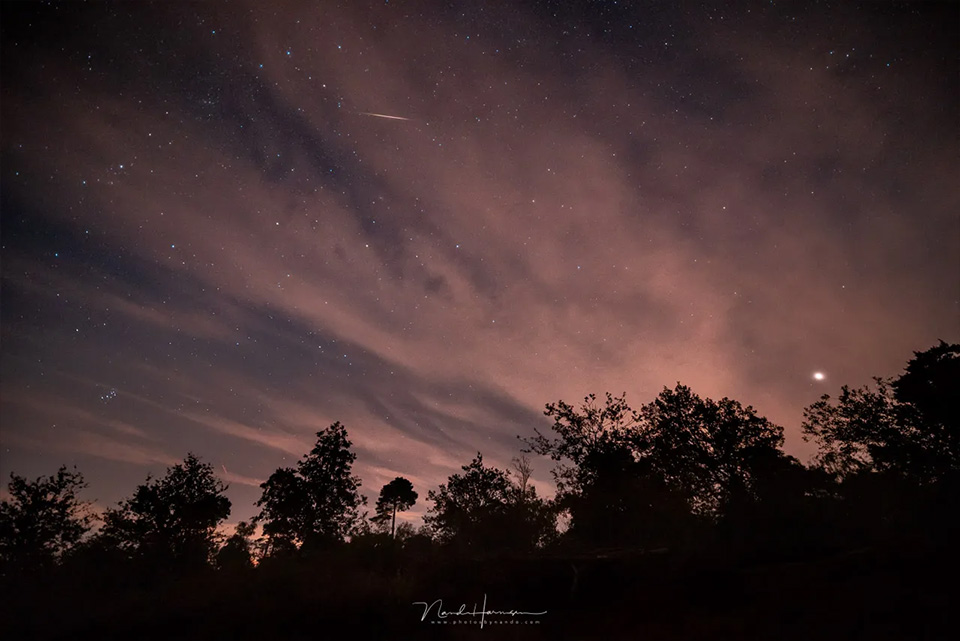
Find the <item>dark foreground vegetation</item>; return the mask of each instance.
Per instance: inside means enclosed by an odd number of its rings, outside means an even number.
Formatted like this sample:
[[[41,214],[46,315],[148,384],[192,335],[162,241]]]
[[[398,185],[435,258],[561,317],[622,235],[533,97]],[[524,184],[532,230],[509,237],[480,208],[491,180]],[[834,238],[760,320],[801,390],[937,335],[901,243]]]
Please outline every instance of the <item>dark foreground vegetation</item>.
[[[410,482],[400,477],[382,488],[373,516],[365,512],[346,429],[338,423],[318,433],[316,445],[294,468],[279,468],[264,484],[255,523],[241,523],[229,538],[216,533],[231,509],[212,467],[191,454],[159,479],[149,478],[119,505],[95,516],[78,495],[85,485],[79,473],[65,469],[31,482],[14,474],[0,512],[3,638],[268,639],[825,639],[951,638],[956,630],[950,619],[956,599],[958,479],[960,475],[960,345],[940,344],[913,357],[900,377],[819,400],[804,411],[804,433],[818,444],[818,456],[807,466],[782,452],[783,430],[736,401],[703,399],[679,384],[635,412],[622,397],[588,398],[580,405],[548,404],[553,430],[523,441],[523,449],[555,460],[556,498],[546,501],[529,485],[530,461],[522,455],[508,472],[486,465],[480,454],[425,498],[432,504],[419,531],[395,518],[421,498]]]

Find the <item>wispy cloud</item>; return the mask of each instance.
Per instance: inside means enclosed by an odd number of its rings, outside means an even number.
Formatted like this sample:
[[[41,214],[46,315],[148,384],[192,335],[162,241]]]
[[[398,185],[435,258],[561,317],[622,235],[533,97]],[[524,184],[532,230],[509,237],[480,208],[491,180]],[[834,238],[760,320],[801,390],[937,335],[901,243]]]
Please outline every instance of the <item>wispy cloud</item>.
[[[683,17],[698,46],[648,44],[629,54],[584,32],[534,46],[488,31],[467,46],[446,21],[344,8],[299,13],[299,22],[252,4],[248,13],[202,8],[246,44],[225,56],[220,41],[191,34],[196,54],[189,68],[146,51],[117,58],[131,74],[64,85],[82,66],[54,50],[38,52],[25,69],[44,64],[49,82],[38,89],[12,82],[4,108],[4,246],[3,444],[17,449],[12,464],[70,451],[141,466],[169,464],[191,448],[225,466],[245,500],[277,465],[290,465],[309,449],[316,431],[339,419],[348,426],[368,496],[396,474],[415,479],[422,496],[479,451],[504,468],[519,449],[515,437],[544,424],[543,403],[624,389],[637,406],[679,380],[708,396],[739,398],[787,427],[789,451],[809,454],[798,435],[801,408],[825,390],[810,383],[809,371],[827,368],[833,380],[855,383],[898,369],[913,349],[956,332],[958,226],[953,141],[930,134],[956,104],[928,122],[929,104],[913,98],[942,88],[916,61],[902,70],[862,55],[876,40],[865,27],[849,31],[857,66],[832,54],[832,38],[810,32],[803,41],[746,40],[720,25]],[[532,33],[551,28],[548,17],[518,8],[514,19]],[[129,52],[119,37],[96,44],[106,53]],[[100,392],[112,389],[119,399],[104,404]],[[536,474],[546,493],[547,463]],[[37,241],[37,224],[53,238]],[[38,141],[57,141],[55,155]]]

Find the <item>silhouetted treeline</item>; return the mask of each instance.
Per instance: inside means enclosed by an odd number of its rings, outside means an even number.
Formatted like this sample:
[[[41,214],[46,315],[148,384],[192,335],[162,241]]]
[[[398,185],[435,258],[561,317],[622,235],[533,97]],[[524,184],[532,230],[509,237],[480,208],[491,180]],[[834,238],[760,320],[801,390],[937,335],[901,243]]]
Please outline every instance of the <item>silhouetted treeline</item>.
[[[960,346],[941,343],[912,358],[898,378],[824,397],[804,410],[803,433],[819,447],[809,466],[782,452],[784,430],[735,400],[702,398],[684,385],[666,388],[652,401],[634,410],[623,395],[587,396],[581,404],[549,403],[544,414],[554,421],[549,432],[522,439],[521,451],[552,458],[556,496],[546,500],[530,485],[531,461],[522,454],[508,471],[486,465],[481,453],[425,496],[430,505],[420,529],[396,519],[421,497],[409,480],[399,476],[382,488],[372,517],[366,510],[346,428],[338,422],[317,433],[316,445],[294,467],[277,469],[263,484],[256,517],[227,537],[218,532],[232,508],[212,467],[191,454],[160,478],[147,478],[126,500],[98,515],[79,497],[86,484],[78,471],[64,468],[33,482],[13,474],[0,510],[0,565],[6,638],[439,638],[490,635],[494,638],[932,638],[945,631],[937,611],[952,602],[950,563],[955,562],[960,454]],[[447,625],[414,603],[444,599],[448,611],[479,602],[486,593],[498,608],[548,613],[482,631],[472,618],[466,625]]]

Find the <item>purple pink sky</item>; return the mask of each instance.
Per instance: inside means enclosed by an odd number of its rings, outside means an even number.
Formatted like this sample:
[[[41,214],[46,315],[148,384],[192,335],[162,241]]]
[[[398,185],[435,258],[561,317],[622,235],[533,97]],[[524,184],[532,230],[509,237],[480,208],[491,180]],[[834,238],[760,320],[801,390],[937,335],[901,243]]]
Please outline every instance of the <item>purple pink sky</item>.
[[[410,517],[426,510],[425,494],[481,451],[487,461],[506,468],[534,427],[547,427],[544,403],[624,390],[636,408],[679,381],[703,396],[736,398],[786,428],[786,451],[806,461],[813,451],[799,436],[803,408],[823,394],[899,373],[913,352],[960,337],[960,190],[958,186],[958,24],[956,6],[747,3],[736,5],[565,3],[232,3],[4,4],[2,20],[2,352],[0,356],[0,472],[35,477],[75,463],[91,483],[86,497],[106,507],[193,450],[230,482],[231,522],[254,515],[261,480],[309,451],[316,431],[339,419],[349,430],[371,506],[381,486],[399,474],[411,480],[422,497]],[[550,495],[549,461],[534,459],[536,481]]]

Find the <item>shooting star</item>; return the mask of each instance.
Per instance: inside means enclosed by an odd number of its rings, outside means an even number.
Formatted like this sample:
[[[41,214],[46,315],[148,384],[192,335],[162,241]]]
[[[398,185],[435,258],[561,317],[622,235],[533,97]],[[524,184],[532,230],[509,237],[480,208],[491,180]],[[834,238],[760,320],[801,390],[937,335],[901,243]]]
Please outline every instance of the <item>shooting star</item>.
[[[357,112],[361,115],[364,115],[381,118],[395,120],[405,121],[409,121],[412,119],[398,116],[375,113],[369,112]]]

